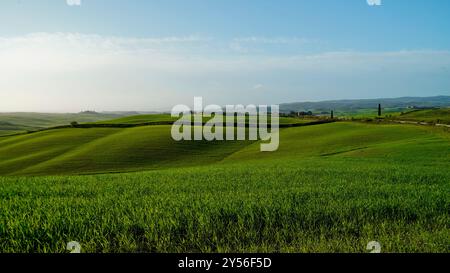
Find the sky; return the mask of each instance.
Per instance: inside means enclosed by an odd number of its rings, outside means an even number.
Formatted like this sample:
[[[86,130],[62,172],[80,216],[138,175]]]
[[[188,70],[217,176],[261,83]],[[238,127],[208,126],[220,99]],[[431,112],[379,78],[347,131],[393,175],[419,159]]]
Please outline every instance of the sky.
[[[193,104],[193,96],[203,96],[205,104],[275,104],[288,102],[390,97],[450,95],[450,1],[440,0],[201,0],[1,0],[0,5],[0,112],[23,111],[52,112],[77,112],[85,110],[106,111],[155,111],[169,110],[176,104]]]

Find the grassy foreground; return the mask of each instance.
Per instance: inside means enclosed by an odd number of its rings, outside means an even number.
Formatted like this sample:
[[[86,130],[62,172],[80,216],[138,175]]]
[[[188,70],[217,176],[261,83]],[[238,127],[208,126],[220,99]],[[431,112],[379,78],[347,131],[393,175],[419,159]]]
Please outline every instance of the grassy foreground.
[[[245,145],[232,153],[222,153],[222,159],[205,164],[210,158],[192,154],[183,160],[197,162],[198,167],[183,166],[146,172],[79,176],[0,177],[0,252],[64,252],[68,241],[80,241],[83,252],[358,252],[364,252],[368,242],[375,240],[381,243],[383,252],[450,252],[450,172],[450,138],[447,129],[401,125],[373,125],[353,123],[336,123],[307,127],[282,129],[280,150],[274,153],[260,154],[258,143]],[[121,138],[125,143],[133,133]]]
[[[206,168],[196,168],[135,174],[105,175],[78,177],[15,178],[2,179],[0,245],[3,252],[64,252],[66,243],[73,240],[80,242],[85,252],[338,252],[364,252],[366,244],[373,239],[381,242],[384,252],[449,252],[449,175],[437,169],[377,164],[368,168],[365,164],[334,161],[304,161],[292,163],[279,162],[268,165],[263,163]]]

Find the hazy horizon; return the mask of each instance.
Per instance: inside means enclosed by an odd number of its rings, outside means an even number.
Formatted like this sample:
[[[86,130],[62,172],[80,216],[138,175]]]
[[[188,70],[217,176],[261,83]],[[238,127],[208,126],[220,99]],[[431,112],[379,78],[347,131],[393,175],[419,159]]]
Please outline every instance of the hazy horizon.
[[[128,112],[147,113],[170,113],[172,109],[153,110],[155,109],[136,109],[120,110],[108,109],[104,110],[88,109],[83,109],[83,110],[71,112],[59,111],[0,111],[1,114],[18,113],[29,113],[52,114],[76,114],[86,112],[106,113],[104,114],[113,113],[124,113]],[[450,97],[446,95],[441,95],[437,95],[425,96],[410,97],[412,96],[398,97],[371,98],[358,98],[338,99],[310,101],[296,101],[277,103],[272,103],[276,105],[281,105],[297,103],[312,103],[348,101],[380,100],[400,99],[405,98],[427,98],[446,97]],[[193,108],[193,103],[186,103],[187,106]],[[225,107],[225,104],[220,106]],[[204,102],[204,106],[206,105]]]

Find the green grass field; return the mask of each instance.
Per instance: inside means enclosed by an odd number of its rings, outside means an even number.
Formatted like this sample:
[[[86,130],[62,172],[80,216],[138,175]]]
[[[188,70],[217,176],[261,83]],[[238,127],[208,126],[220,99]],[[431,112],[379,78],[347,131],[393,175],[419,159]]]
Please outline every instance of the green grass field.
[[[60,129],[19,136],[0,138],[0,221],[0,252],[64,252],[68,241],[79,241],[84,252],[364,252],[368,242],[375,240],[381,243],[383,252],[450,252],[450,133],[448,128],[406,125],[384,125],[349,122],[281,129],[280,134],[280,149],[275,153],[260,153],[258,142],[175,142],[170,139],[170,125],[129,128]]]
[[[8,138],[0,138],[0,174],[24,175],[69,174],[132,171],[198,165],[214,163],[237,151],[251,142],[244,141],[209,142],[205,141],[193,142],[177,142],[172,139],[170,134],[171,126],[166,125],[162,126],[150,126],[121,129],[117,128],[65,129],[52,130]]]
[[[337,117],[346,118],[353,118],[357,119],[366,118],[374,118],[378,116],[378,110],[375,106],[373,109],[359,109],[343,111],[336,111],[335,114]],[[382,111],[382,117],[392,116],[396,116],[400,114],[401,112],[405,110],[404,108],[400,108],[396,107],[397,108],[383,108]]]
[[[421,110],[411,111],[403,114],[397,117],[398,119],[405,120],[422,122],[437,123],[446,124],[450,124],[450,108],[443,108],[441,109],[433,109]]]
[[[95,123],[100,124],[139,124],[151,122],[173,122],[177,120],[177,118],[172,118],[171,115],[167,114],[151,114],[147,115],[137,115],[108,120],[95,122]]]
[[[156,114],[158,115],[152,114],[154,115],[139,115],[124,117],[116,119],[111,120],[94,122],[94,124],[141,124],[156,122],[175,122],[180,118],[175,117],[175,118],[168,114]],[[281,124],[291,124],[308,123],[316,120],[313,119],[307,119],[288,117],[280,117],[279,122]],[[205,123],[211,119],[203,116],[202,121]],[[247,115],[246,119],[246,123],[249,123],[249,119]],[[271,122],[270,115],[268,117],[268,122]],[[224,119],[225,122],[225,118]]]
[[[110,120],[114,118],[119,118],[124,114],[117,114],[91,113],[82,112],[84,113],[69,113],[65,114],[53,113],[0,113],[0,136],[4,135],[8,135],[41,129],[56,126],[67,125],[74,121],[81,123],[98,121],[103,120]]]

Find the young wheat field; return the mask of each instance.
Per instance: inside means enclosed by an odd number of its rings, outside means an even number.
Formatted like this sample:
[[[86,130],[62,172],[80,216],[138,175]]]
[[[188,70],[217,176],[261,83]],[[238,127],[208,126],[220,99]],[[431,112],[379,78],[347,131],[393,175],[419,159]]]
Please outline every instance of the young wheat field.
[[[261,153],[256,142],[175,142],[170,139],[170,126],[152,126],[120,129],[102,128],[53,130],[18,136],[0,138],[0,216],[0,252],[65,253],[69,241],[79,241],[83,252],[314,252],[365,252],[369,241],[379,241],[384,252],[450,252],[450,136],[448,129],[408,125],[385,125],[349,122],[338,123],[282,129],[280,133],[280,149],[275,153]]]

